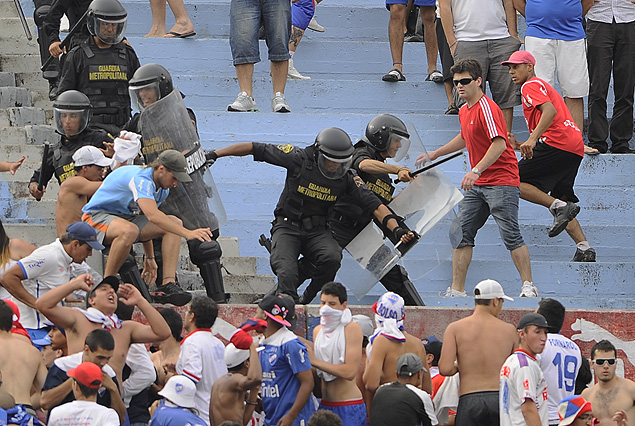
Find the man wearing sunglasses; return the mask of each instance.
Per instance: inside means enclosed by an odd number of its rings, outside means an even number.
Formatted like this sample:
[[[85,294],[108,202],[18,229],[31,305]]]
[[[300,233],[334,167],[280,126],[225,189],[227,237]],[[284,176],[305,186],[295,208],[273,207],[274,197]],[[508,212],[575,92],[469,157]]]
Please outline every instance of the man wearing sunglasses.
[[[635,418],[635,382],[616,375],[617,353],[615,346],[607,340],[601,340],[592,347],[591,354],[591,367],[597,380],[597,384],[583,391],[581,396],[591,403],[594,415],[602,426],[613,425],[632,425]]]

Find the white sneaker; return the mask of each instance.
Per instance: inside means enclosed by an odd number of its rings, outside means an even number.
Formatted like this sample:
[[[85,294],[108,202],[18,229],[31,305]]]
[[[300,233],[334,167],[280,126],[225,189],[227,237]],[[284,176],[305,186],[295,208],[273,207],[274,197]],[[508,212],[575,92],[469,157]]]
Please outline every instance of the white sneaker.
[[[464,291],[459,291],[454,289],[450,287],[449,286],[446,290],[444,297],[443,295],[444,298],[451,297],[467,297],[467,293]]]
[[[276,92],[276,93],[272,100],[272,108],[273,112],[282,113],[286,113],[291,112],[290,108],[286,101],[284,94],[280,92]]]
[[[234,112],[257,112],[258,108],[256,103],[253,97],[249,96],[245,91],[240,92],[235,100],[232,104],[228,105],[227,110]]]
[[[526,280],[523,284],[519,297],[529,297],[533,298],[538,297],[538,290],[536,286],[531,282],[527,281]]]
[[[312,78],[308,76],[304,76],[295,68],[294,64],[293,59],[289,59],[288,64],[288,73],[287,77],[293,79],[305,80],[309,80]]]
[[[308,24],[308,29],[310,29],[317,32],[324,32],[325,30],[325,28],[321,25],[319,24],[315,18],[315,16],[313,16],[310,21],[309,26]]]

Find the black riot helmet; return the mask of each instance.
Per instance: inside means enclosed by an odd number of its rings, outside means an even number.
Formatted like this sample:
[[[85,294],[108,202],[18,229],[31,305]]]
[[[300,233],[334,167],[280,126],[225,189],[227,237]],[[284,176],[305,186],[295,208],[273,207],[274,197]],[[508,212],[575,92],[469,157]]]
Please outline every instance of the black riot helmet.
[[[379,152],[388,152],[387,158],[393,158],[397,161],[401,160],[408,150],[410,145],[409,134],[406,125],[398,118],[389,114],[382,114],[371,119],[366,128],[364,143],[365,142]]]
[[[132,101],[138,111],[143,111],[144,108],[169,94],[173,91],[173,85],[171,76],[167,69],[160,65],[155,63],[151,63],[142,66],[137,69],[129,83],[129,90]]]
[[[92,111],[89,98],[83,93],[76,90],[68,90],[59,95],[53,104],[54,112],[54,120],[57,132],[68,137],[74,136],[82,132],[87,126],[92,116]]]
[[[317,160],[319,169],[324,176],[330,179],[338,179],[344,176],[351,166],[354,149],[349,135],[342,129],[332,127],[323,130],[318,134],[315,141],[315,145],[317,149]]]
[[[87,26],[90,34],[99,38],[103,43],[110,44],[116,44],[122,41],[127,23],[127,12],[118,0],[94,0],[89,4],[87,19]]]

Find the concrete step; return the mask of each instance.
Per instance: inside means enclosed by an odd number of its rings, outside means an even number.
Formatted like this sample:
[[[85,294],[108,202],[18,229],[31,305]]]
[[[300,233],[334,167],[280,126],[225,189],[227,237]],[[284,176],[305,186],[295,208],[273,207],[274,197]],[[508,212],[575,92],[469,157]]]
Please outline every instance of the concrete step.
[[[39,52],[39,48],[36,41],[37,35],[36,27],[31,13],[24,11],[27,23],[34,40],[28,41],[26,37],[25,32],[14,5],[13,11],[6,14],[0,15],[0,28],[2,28],[2,35],[0,35],[0,46],[3,46],[2,52],[14,52],[19,50],[17,49],[30,49],[34,52]],[[2,45],[3,42],[13,40],[22,44],[16,46],[18,48],[9,50],[9,45]],[[22,46],[23,43],[26,47]]]
[[[26,87],[31,90],[38,90],[49,91],[48,82],[43,78],[42,73],[38,70],[29,72],[19,72],[15,74],[16,83],[18,87]]]
[[[1,0],[0,3],[0,16],[7,17],[18,17],[18,13],[15,6],[14,1],[6,0]]]
[[[32,106],[31,94],[26,88],[18,87],[0,87],[0,108],[19,107],[28,107]]]
[[[44,110],[40,108],[30,107],[10,107],[0,111],[0,126],[7,126],[22,127],[26,125],[32,125],[47,124]]]
[[[0,87],[16,87],[16,81],[15,74],[10,72],[0,72]]]
[[[35,72],[40,69],[41,63],[40,56],[36,52],[31,54],[3,54],[0,58],[0,71],[19,73],[22,72]]]

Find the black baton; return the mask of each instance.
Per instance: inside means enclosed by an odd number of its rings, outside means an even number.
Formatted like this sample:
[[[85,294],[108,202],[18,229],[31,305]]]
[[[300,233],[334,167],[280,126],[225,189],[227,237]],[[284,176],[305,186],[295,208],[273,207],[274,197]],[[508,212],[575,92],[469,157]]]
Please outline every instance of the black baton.
[[[49,142],[45,142],[43,150],[41,166],[40,171],[38,182],[38,190],[41,191],[44,189],[44,173],[47,166],[47,159],[49,154],[50,144]],[[36,199],[37,201],[41,201],[41,197],[40,199]]]
[[[88,9],[77,22],[69,32],[65,38],[61,43],[59,47],[63,51],[70,43],[74,35],[78,32],[82,25],[85,20],[88,13]],[[45,62],[41,67],[41,71],[44,71],[53,60],[55,58],[51,55]],[[14,0],[17,2],[18,0]]]
[[[33,38],[27,22],[22,8],[20,2],[20,0],[14,0],[15,5],[26,36],[29,41]]]
[[[408,172],[410,177],[414,177],[419,174],[423,172],[433,168],[441,164],[446,162],[463,154],[465,152],[463,151],[458,151],[434,163],[432,163],[422,168],[412,172]],[[393,181],[398,184],[401,180],[397,179]]]

